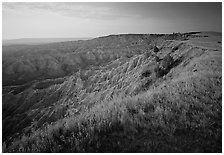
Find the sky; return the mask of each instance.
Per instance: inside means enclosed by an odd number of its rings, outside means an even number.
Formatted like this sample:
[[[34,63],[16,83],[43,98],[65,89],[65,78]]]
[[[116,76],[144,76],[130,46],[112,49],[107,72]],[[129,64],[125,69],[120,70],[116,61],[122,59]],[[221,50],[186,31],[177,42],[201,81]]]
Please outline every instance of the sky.
[[[33,2],[2,2],[2,38],[5,39],[32,38],[70,38],[93,37],[103,36],[112,34],[139,33],[143,34],[154,33],[169,33],[178,32],[201,31],[215,31],[222,32],[222,6],[221,2],[217,2],[213,3],[209,2],[201,2],[197,3],[193,2],[184,3],[164,2],[157,3],[153,2],[141,2],[137,3],[125,2],[118,2],[114,3],[110,2],[104,3],[97,2],[93,3],[87,2],[83,3],[73,2],[50,2],[35,3]]]

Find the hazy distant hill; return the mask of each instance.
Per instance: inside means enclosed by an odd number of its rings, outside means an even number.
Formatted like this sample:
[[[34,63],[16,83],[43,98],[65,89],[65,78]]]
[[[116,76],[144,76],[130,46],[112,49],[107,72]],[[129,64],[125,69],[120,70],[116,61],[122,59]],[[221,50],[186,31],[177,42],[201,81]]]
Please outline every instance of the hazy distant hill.
[[[87,40],[92,38],[23,38],[21,39],[17,39],[3,40],[2,43],[4,45],[15,45],[13,44],[21,45],[19,44],[33,45],[44,44],[58,42],[72,41],[83,40]]]

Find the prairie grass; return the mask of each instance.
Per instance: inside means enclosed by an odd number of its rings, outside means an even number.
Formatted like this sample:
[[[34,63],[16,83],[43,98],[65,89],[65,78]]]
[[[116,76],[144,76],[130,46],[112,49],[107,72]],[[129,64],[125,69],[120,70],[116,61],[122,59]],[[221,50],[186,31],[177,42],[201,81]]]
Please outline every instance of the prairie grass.
[[[172,82],[160,86],[153,92],[149,90],[142,94],[137,95],[133,97],[127,97],[124,99],[116,99],[96,105],[88,111],[76,117],[71,117],[58,122],[53,125],[48,126],[45,130],[37,131],[30,137],[24,137],[8,148],[7,152],[85,152],[221,152],[221,100],[221,88],[219,87],[221,83],[217,78],[207,76],[193,75],[188,77],[173,79]]]

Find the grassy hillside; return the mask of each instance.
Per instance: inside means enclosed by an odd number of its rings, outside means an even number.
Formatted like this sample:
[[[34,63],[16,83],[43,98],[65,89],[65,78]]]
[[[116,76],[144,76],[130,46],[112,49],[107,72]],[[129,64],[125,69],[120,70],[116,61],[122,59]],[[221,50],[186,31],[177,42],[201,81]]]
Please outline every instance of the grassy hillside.
[[[222,146],[222,77],[222,63],[220,43],[218,43],[221,39],[220,35],[215,36],[210,34],[187,34],[163,35],[148,39],[146,35],[127,35],[103,37],[84,42],[77,47],[83,49],[102,46],[102,54],[109,53],[110,59],[101,58],[108,61],[86,65],[89,67],[80,68],[71,75],[60,78],[38,80],[17,86],[3,86],[3,152],[222,152]],[[114,46],[124,46],[131,43],[130,39],[141,42],[141,46],[135,45],[129,48],[131,55],[122,56],[128,52],[119,52]],[[209,43],[205,43],[205,38],[210,38]],[[138,38],[145,38],[144,43]],[[93,61],[101,60],[98,53],[98,58]],[[159,49],[152,48],[156,44]],[[111,56],[113,52],[116,56]]]

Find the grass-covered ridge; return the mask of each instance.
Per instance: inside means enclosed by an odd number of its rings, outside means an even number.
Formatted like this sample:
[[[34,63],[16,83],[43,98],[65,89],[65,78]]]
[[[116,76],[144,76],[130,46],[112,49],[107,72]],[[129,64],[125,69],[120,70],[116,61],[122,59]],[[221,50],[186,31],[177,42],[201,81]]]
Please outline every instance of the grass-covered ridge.
[[[68,106],[65,113],[61,110],[55,111],[56,114],[62,113],[63,117],[57,118],[52,117],[54,123],[49,123],[43,127],[34,129],[29,134],[25,134],[19,138],[15,138],[13,142],[3,144],[3,152],[222,152],[222,98],[221,51],[199,47],[194,44],[187,43],[183,41],[166,41],[159,45],[159,53],[142,53],[134,55],[127,60],[122,58],[99,68],[93,66],[93,68],[85,71],[82,70],[73,76],[69,77],[63,83],[47,86],[43,83],[33,86],[37,92],[33,92],[34,98],[36,93],[43,93],[47,94],[51,92],[53,100],[47,98],[42,96],[36,106],[48,103],[50,106],[52,101],[60,110],[60,104]],[[32,96],[31,91],[27,94]]]

